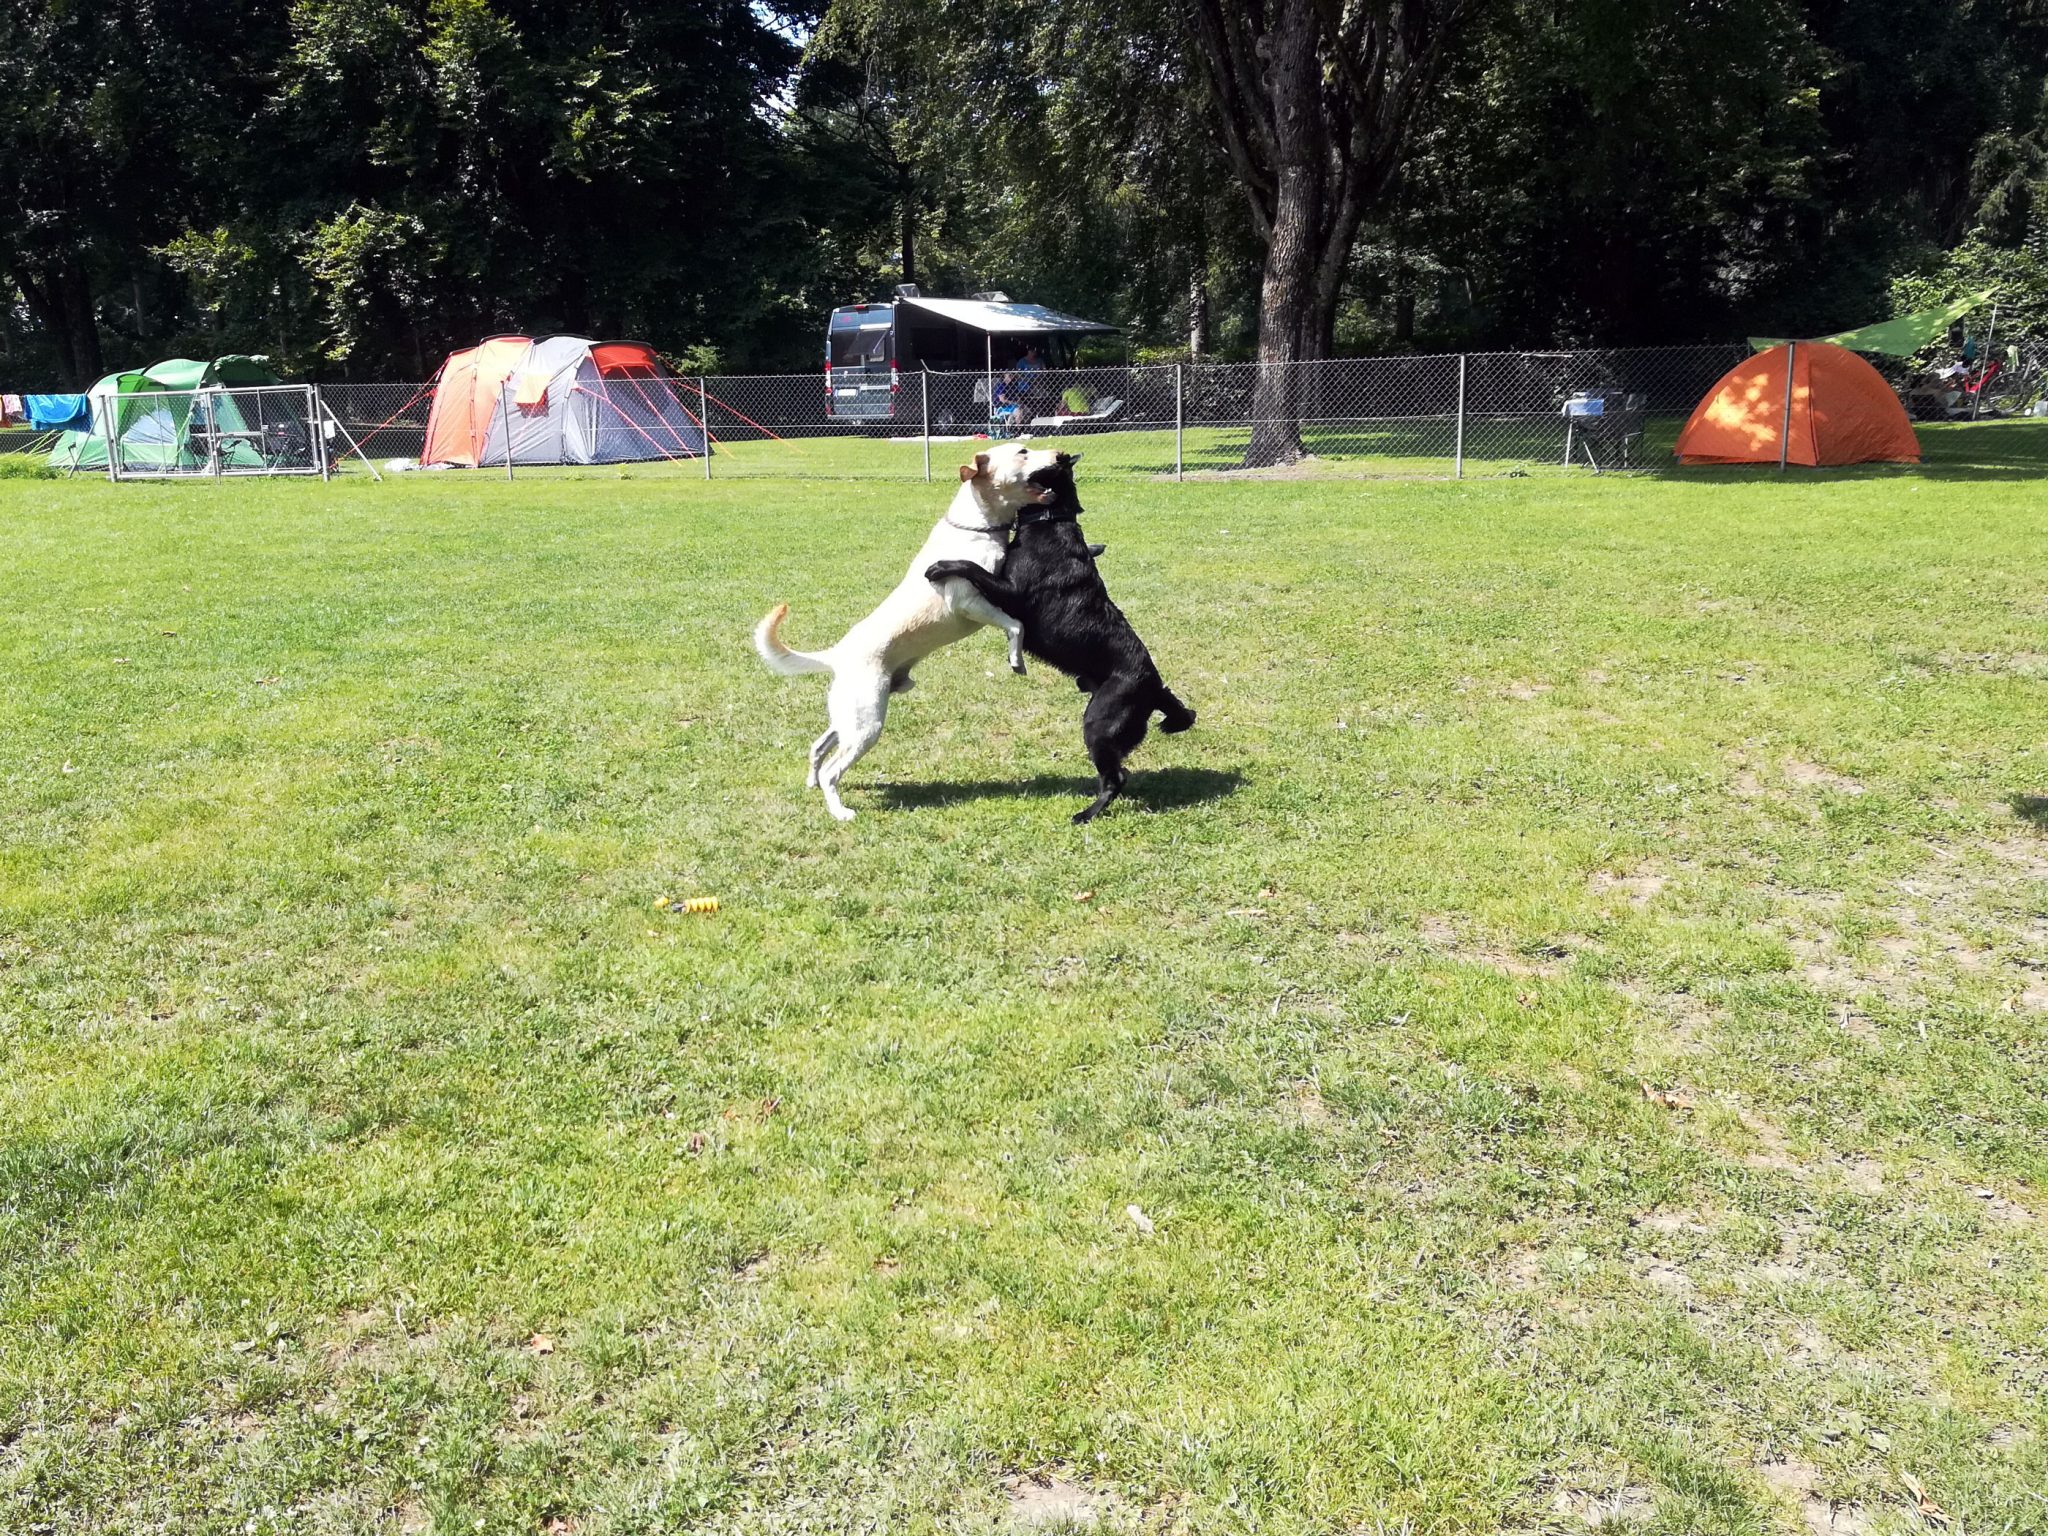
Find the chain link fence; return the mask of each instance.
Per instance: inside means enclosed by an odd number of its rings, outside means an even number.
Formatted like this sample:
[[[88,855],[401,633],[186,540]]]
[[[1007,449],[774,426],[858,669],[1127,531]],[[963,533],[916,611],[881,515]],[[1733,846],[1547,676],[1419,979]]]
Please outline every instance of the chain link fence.
[[[824,375],[725,375],[675,380],[676,399],[710,434],[713,454],[652,467],[703,478],[835,478],[919,481],[942,477],[988,441],[1025,437],[1086,452],[1091,472],[1184,478],[1244,472],[1314,476],[1447,476],[1663,468],[1684,417],[1720,374],[1747,354],[1739,344],[1607,351],[1462,354],[1327,360],[1275,367],[1257,364],[1134,365],[1077,369],[887,375],[852,404],[838,404]],[[412,384],[332,384],[321,394],[373,461],[417,459],[423,451],[432,387]]]
[[[657,436],[689,447],[640,455],[644,462],[511,467],[514,474],[666,474],[702,478],[943,479],[988,441],[1024,437],[1086,453],[1090,472],[1173,478],[1244,474],[1301,477],[1450,477],[1663,470],[1674,466],[1672,447],[1688,414],[1722,374],[1749,354],[1741,344],[1626,349],[1452,354],[1326,360],[1281,366],[1221,363],[907,374],[880,373],[860,390],[834,390],[824,373],[680,377],[654,385],[683,427]],[[425,453],[432,383],[337,383],[319,386],[320,398],[365,455],[379,465],[416,463]],[[709,456],[696,451],[699,424],[711,441]]]

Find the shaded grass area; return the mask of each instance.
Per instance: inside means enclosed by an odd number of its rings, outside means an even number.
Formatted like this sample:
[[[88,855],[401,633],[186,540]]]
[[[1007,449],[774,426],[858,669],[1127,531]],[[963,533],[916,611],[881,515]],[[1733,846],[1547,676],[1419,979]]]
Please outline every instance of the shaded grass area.
[[[861,820],[838,828],[800,784],[818,682],[766,677],[745,639],[763,609],[788,599],[793,644],[827,641],[892,583],[940,506],[940,489],[464,477],[207,487],[18,482],[0,491],[0,1241],[0,1529],[733,1531],[1002,1529],[1054,1479],[1110,1529],[1584,1531],[1591,1517],[1661,1533],[1924,1529],[1908,1476],[1966,1530],[2036,1529],[2048,1480],[2042,1021],[2048,1015],[2042,594],[2030,557],[2048,526],[2039,483],[1988,483],[1963,499],[1936,474],[1711,476],[1358,485],[1097,482],[1088,497],[1109,580],[1201,724],[1140,749],[1131,801],[1086,831],[1065,825],[1085,783],[1070,683],[1008,677],[991,636],[934,657],[848,789]],[[1938,468],[1984,466],[1999,428],[1926,434]],[[715,918],[656,912],[656,895],[718,894]]]

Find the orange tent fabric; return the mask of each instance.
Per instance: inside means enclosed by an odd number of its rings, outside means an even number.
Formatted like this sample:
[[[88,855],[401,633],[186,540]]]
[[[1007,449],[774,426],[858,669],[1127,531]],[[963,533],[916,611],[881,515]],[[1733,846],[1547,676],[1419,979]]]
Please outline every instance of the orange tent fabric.
[[[1788,347],[1780,346],[1755,354],[1728,371],[1696,406],[1678,438],[1675,451],[1683,464],[1779,463],[1781,433],[1787,434],[1786,462],[1810,467],[1877,461],[1920,462],[1921,451],[1907,414],[1892,388],[1870,364],[1855,353],[1825,342],[1798,342],[1792,352],[1792,401],[1788,424],[1785,397]]]
[[[473,348],[451,353],[443,365],[428,422],[421,464],[448,463],[477,467],[495,413],[501,406],[506,382],[528,353],[532,339],[522,336],[494,336]]]

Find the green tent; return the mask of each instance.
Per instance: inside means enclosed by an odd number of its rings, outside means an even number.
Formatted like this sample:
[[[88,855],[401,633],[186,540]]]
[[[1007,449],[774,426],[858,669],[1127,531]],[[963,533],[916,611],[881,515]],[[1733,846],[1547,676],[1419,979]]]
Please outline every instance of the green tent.
[[[63,433],[51,451],[49,464],[64,469],[104,469],[107,465],[107,434],[110,429],[118,436],[122,464],[143,468],[201,470],[209,466],[208,441],[217,445],[223,465],[232,468],[261,468],[263,460],[246,438],[229,435],[246,429],[233,395],[200,396],[198,391],[278,385],[281,381],[261,357],[234,355],[211,360],[167,359],[144,368],[110,375],[96,382],[88,393],[93,427]]]
[[[1909,358],[1947,334],[1949,328],[1966,314],[1992,301],[1990,289],[1973,295],[1967,295],[1946,305],[1816,339],[1853,351]],[[1754,352],[1785,345],[1785,339],[1749,338]]]

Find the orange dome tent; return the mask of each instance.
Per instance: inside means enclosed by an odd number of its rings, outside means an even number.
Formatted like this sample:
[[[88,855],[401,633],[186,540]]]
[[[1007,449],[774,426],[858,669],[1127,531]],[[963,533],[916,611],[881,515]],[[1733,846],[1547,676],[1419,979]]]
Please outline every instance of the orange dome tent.
[[[1919,462],[1922,453],[1904,408],[1891,387],[1871,365],[1857,354],[1832,344],[1811,341],[1773,347],[1753,355],[1728,371],[1696,406],[1677,440],[1675,452],[1683,464],[1781,463],[1802,465],[1821,466],[1877,461]],[[1788,351],[1793,375],[1790,413],[1785,409]]]

